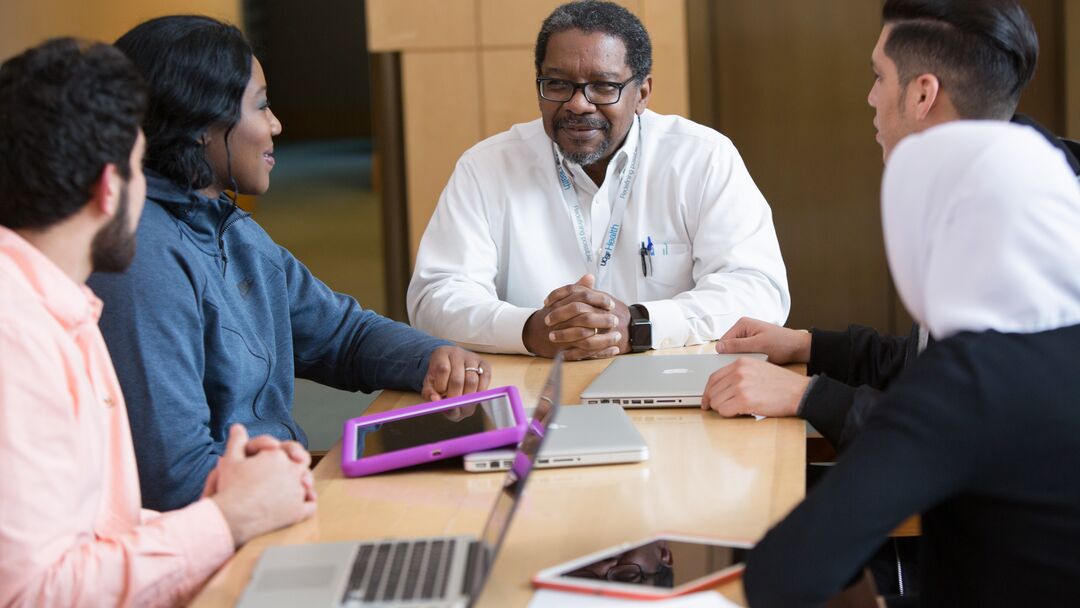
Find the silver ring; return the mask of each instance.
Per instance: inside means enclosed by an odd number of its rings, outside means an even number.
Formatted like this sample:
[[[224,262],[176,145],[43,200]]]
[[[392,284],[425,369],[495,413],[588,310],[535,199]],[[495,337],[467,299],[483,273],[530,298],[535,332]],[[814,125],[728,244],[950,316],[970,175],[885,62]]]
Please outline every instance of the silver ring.
[[[475,372],[479,375],[483,375],[484,371],[482,367],[476,366],[478,367],[466,367],[464,371],[466,372],[470,371]]]
[[[594,338],[597,334],[598,335],[599,329],[594,327]]]

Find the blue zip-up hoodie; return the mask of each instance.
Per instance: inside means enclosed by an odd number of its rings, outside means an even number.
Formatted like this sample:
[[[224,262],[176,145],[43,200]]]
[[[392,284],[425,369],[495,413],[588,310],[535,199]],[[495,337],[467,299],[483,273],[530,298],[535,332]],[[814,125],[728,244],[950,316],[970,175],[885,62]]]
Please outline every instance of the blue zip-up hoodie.
[[[287,250],[277,245],[248,214],[234,207],[226,196],[211,199],[180,187],[160,175],[147,171],[148,198],[137,232],[137,252],[132,266],[123,274],[95,273],[88,283],[105,304],[100,324],[126,399],[132,429],[144,506],[160,510],[178,509],[198,499],[206,479],[224,450],[230,424],[242,422],[253,436],[263,434],[307,443],[306,435],[291,416],[295,376],[345,390],[420,389],[432,350],[448,343],[363,309],[352,297],[336,293],[317,279]]]

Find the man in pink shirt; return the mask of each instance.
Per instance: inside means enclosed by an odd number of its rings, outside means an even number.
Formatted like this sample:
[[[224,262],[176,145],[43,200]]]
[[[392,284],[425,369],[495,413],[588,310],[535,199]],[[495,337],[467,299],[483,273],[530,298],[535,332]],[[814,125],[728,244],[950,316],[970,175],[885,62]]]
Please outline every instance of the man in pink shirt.
[[[233,425],[228,446],[207,483],[202,499],[183,509],[161,514],[141,509],[139,485],[125,403],[97,323],[103,306],[84,283],[91,271],[123,271],[134,256],[134,235],[146,193],[142,162],[145,140],[139,127],[146,99],[138,74],[125,57],[111,46],[56,39],[23,53],[0,66],[0,480],[0,605],[44,606],[174,605],[187,600],[239,545],[256,535],[308,518],[316,508],[308,455],[298,444],[262,437],[249,440],[243,426]]]

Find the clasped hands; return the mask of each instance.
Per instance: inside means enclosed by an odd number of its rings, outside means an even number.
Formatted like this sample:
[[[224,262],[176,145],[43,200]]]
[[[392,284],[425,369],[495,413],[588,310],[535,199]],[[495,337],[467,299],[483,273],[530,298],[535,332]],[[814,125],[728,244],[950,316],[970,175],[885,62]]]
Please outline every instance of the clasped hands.
[[[595,289],[595,277],[587,273],[575,283],[555,289],[545,299],[543,308],[533,313],[526,322],[521,335],[525,346],[533,354],[551,358],[562,350],[567,361],[610,357],[630,351],[628,330],[630,313],[627,305],[610,294]]]

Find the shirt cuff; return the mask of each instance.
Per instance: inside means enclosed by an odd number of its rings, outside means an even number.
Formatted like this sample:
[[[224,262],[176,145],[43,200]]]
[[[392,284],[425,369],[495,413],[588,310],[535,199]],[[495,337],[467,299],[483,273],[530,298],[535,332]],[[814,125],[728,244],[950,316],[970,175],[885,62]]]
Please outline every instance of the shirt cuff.
[[[848,413],[854,400],[854,388],[823,375],[815,375],[808,386],[796,414],[808,422],[830,442],[834,447],[838,447]]]
[[[525,346],[522,338],[525,324],[531,315],[538,310],[507,305],[497,312],[493,321],[496,352],[503,353],[526,354],[532,354]]]
[[[649,314],[652,333],[652,341],[651,348],[658,349],[680,347],[685,345],[690,334],[689,325],[682,307],[673,300],[650,301],[637,303],[645,307]]]
[[[187,533],[176,535],[187,565],[188,584],[194,589],[199,588],[206,579],[234,554],[235,542],[224,515],[211,498],[203,498],[187,507],[167,514],[172,525],[178,519],[184,520]]]

